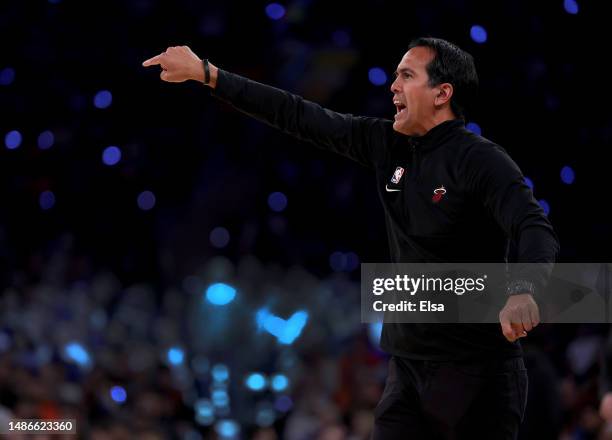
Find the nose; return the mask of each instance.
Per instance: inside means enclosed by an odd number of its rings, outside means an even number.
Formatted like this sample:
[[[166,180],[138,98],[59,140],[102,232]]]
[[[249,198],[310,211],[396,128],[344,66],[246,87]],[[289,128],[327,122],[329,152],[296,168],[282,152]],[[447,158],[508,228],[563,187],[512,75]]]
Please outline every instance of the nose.
[[[394,94],[396,94],[400,92],[398,84],[398,77],[396,77],[394,81],[392,83],[390,87],[390,91]]]

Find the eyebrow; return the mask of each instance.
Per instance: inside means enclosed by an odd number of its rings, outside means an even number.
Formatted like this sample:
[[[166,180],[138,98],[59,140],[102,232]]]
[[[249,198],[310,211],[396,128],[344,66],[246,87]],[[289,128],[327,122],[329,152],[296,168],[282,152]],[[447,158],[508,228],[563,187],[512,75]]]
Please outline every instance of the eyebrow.
[[[397,76],[401,73],[407,72],[413,74],[414,76],[415,72],[415,71],[411,69],[406,67],[406,68],[399,69],[394,72],[394,75]]]

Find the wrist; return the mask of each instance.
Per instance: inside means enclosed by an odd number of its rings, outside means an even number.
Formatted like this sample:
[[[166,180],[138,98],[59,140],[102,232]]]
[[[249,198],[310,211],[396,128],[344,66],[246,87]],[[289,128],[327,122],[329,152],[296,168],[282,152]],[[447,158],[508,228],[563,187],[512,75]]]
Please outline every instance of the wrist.
[[[193,76],[193,79],[205,85],[214,89],[216,87],[218,71],[218,68],[208,61],[206,60],[200,60]],[[208,76],[206,73],[206,67],[208,67]],[[208,82],[205,80],[208,79]]]
[[[214,89],[215,89],[217,84],[218,70],[218,68],[211,63],[209,61],[209,71],[210,79],[208,84],[206,85]]]
[[[510,295],[529,294],[534,295],[535,291],[535,287],[533,282],[526,280],[512,280],[507,283],[506,290],[507,295],[512,296]]]

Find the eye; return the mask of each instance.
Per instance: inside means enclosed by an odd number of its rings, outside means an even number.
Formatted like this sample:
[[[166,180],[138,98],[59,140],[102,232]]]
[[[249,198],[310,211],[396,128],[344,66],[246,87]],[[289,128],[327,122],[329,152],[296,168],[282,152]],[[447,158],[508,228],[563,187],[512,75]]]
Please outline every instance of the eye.
[[[407,78],[411,78],[412,76],[413,75],[407,72],[404,72],[404,77]]]

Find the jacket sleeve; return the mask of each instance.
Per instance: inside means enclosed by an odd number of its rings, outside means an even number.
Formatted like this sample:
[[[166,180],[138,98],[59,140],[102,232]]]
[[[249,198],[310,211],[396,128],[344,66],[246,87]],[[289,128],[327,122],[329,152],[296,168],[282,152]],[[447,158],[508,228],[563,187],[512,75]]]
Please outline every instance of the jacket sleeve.
[[[212,91],[212,95],[227,103],[236,109],[265,123],[299,139],[310,142],[321,148],[337,153],[356,161],[365,166],[373,168],[382,161],[388,131],[391,127],[391,121],[377,118],[360,117],[331,111],[291,93],[263,84],[256,82],[235,74],[219,69],[216,88]]]
[[[517,262],[510,265],[510,273],[509,286],[528,286],[530,282],[534,288],[531,293],[540,293],[546,286],[559,250],[558,239],[547,217],[525,182],[524,176],[517,165],[500,146],[492,144],[484,144],[473,147],[467,154],[464,165],[467,178],[467,190],[479,198],[516,247],[517,251]]]

